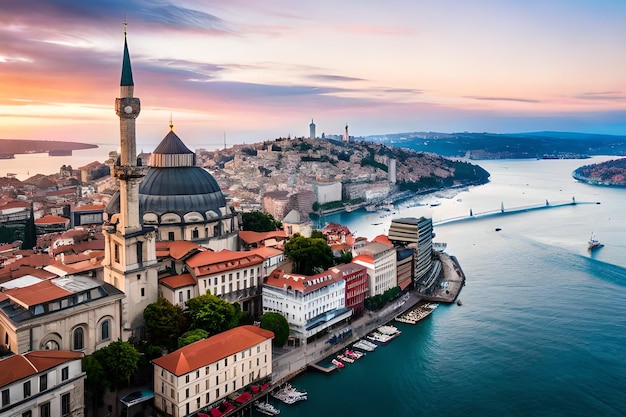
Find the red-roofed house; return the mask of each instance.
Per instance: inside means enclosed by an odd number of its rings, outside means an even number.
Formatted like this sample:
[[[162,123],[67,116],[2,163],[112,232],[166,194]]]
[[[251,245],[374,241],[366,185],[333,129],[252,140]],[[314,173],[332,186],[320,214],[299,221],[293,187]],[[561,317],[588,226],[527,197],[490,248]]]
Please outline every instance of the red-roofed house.
[[[74,207],[71,211],[71,215],[72,223],[73,227],[84,225],[89,225],[96,224],[101,225],[104,221],[103,214],[105,209],[105,205],[83,205]]]
[[[47,215],[35,220],[36,231],[37,235],[49,233],[63,232],[68,230],[70,222],[70,220],[66,218],[54,215]]]
[[[253,231],[239,231],[239,239],[243,249],[248,250],[253,248],[266,247],[282,247],[284,241],[287,237],[284,231],[257,232]]]
[[[0,417],[19,416],[84,416],[84,386],[86,375],[82,370],[81,361],[84,356],[82,352],[77,352],[61,350],[44,350],[10,356],[0,360],[0,391],[2,395],[0,406]]]
[[[177,305],[183,308],[188,300],[199,295],[197,292],[197,281],[191,274],[187,273],[186,274],[169,276],[159,279],[159,290],[162,296],[172,304]]]
[[[352,314],[352,310],[345,307],[345,290],[346,282],[339,270],[330,269],[318,274],[310,276],[295,274],[288,274],[277,268],[272,272],[263,285],[262,292],[262,300],[263,312],[276,312],[282,314],[287,319],[290,329],[290,339],[301,343],[317,334],[350,318]]]
[[[369,296],[373,296],[382,294],[387,290],[397,286],[397,276],[396,249],[385,244],[377,242],[374,242],[353,251],[357,255],[353,257],[352,262],[365,266],[368,270],[369,282],[368,286],[370,292]]]
[[[254,326],[247,325],[238,327],[186,346],[160,358],[153,360],[154,370],[154,401],[157,414],[178,417],[186,416],[199,411],[205,411],[235,392],[251,384],[267,380],[272,375],[272,346],[273,332]]]
[[[198,282],[198,294],[204,294],[209,292],[232,303],[237,302],[243,311],[255,316],[260,308],[258,301],[258,291],[263,279],[262,270],[265,258],[258,254],[248,251],[233,251],[223,250],[219,252],[206,251],[195,254],[186,261],[187,269]]]

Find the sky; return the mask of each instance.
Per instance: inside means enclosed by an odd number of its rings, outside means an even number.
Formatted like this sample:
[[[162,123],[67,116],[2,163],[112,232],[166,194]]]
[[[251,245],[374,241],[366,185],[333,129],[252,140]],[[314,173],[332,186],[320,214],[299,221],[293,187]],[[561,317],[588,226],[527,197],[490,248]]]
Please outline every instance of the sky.
[[[215,148],[223,144],[249,143],[280,137],[308,136],[312,118],[318,135],[342,134],[348,124],[350,135],[361,136],[415,131],[508,133],[548,130],[626,135],[626,1],[622,0],[317,0],[311,3],[299,0],[0,0],[0,138],[65,140],[93,143],[113,143],[119,140],[119,121],[114,111],[114,100],[119,94],[125,20],[136,94],[143,106],[137,122],[137,143],[158,144],[169,130],[170,118],[178,135],[190,146]]]

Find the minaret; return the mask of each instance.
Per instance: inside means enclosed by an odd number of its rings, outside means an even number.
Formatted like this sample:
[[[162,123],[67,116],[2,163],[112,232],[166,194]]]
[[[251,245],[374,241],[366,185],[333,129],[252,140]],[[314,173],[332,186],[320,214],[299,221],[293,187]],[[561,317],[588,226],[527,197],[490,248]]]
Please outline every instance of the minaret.
[[[348,130],[348,126],[346,123],[345,129],[344,138],[343,137],[345,143],[349,142],[349,135]]]
[[[116,113],[120,119],[120,143],[121,147],[120,162],[114,169],[115,176],[119,178],[120,190],[120,227],[126,232],[141,229],[139,218],[139,182],[144,175],[143,170],[137,164],[135,121],[140,112],[140,99],[133,97],[134,87],[131,65],[126,36],[126,25],[125,23],[124,36],[124,47],[120,89],[120,98],[116,98],[115,107]]]
[[[103,280],[124,292],[125,296],[122,302],[122,307],[119,334],[113,334],[112,340],[119,338],[126,341],[131,337],[142,341],[144,334],[143,310],[149,304],[156,301],[158,293],[158,278],[154,228],[142,226],[140,221],[139,198],[139,184],[144,176],[143,168],[137,159],[135,121],[140,111],[140,100],[134,97],[134,86],[126,36],[126,24],[124,24],[124,47],[120,88],[120,97],[115,100],[115,110],[120,120],[120,142],[121,152],[118,160],[113,167],[113,175],[119,179],[119,214],[113,214],[103,227],[103,232],[105,239],[105,257],[103,261]]]

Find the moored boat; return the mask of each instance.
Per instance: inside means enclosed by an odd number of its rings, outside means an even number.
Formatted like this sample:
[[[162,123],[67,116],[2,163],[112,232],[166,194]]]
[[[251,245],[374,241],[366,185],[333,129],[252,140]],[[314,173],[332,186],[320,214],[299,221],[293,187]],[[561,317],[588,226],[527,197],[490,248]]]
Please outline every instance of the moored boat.
[[[268,402],[261,402],[257,400],[253,404],[255,407],[255,409],[263,414],[272,416],[280,414],[280,410]]]
[[[591,251],[598,249],[604,246],[602,243],[601,243],[595,238],[593,232],[588,242],[588,250]]]
[[[334,365],[338,368],[340,369],[344,367],[345,366],[344,363],[334,358],[333,358],[331,362]]]

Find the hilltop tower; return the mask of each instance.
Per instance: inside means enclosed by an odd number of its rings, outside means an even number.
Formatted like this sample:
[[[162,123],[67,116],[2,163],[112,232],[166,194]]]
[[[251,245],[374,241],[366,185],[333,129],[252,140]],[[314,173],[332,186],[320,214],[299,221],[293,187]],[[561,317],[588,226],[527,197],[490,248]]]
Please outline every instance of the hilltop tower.
[[[103,263],[104,281],[113,285],[125,293],[126,297],[122,303],[121,326],[120,333],[124,341],[131,337],[141,339],[145,338],[143,315],[144,307],[155,301],[158,291],[157,265],[154,227],[143,227],[140,221],[139,210],[139,185],[144,175],[143,168],[137,159],[135,122],[140,112],[140,100],[134,96],[134,85],[125,29],[124,34],[124,46],[119,98],[115,102],[115,110],[120,120],[120,155],[113,167],[113,174],[119,179],[120,211],[109,218],[103,228],[105,240],[105,257]]]
[[[345,130],[343,141],[347,143],[349,142],[349,137],[348,126],[346,123]]]
[[[309,126],[310,128],[310,139],[312,140],[316,138],[316,126],[314,123],[313,118]]]

